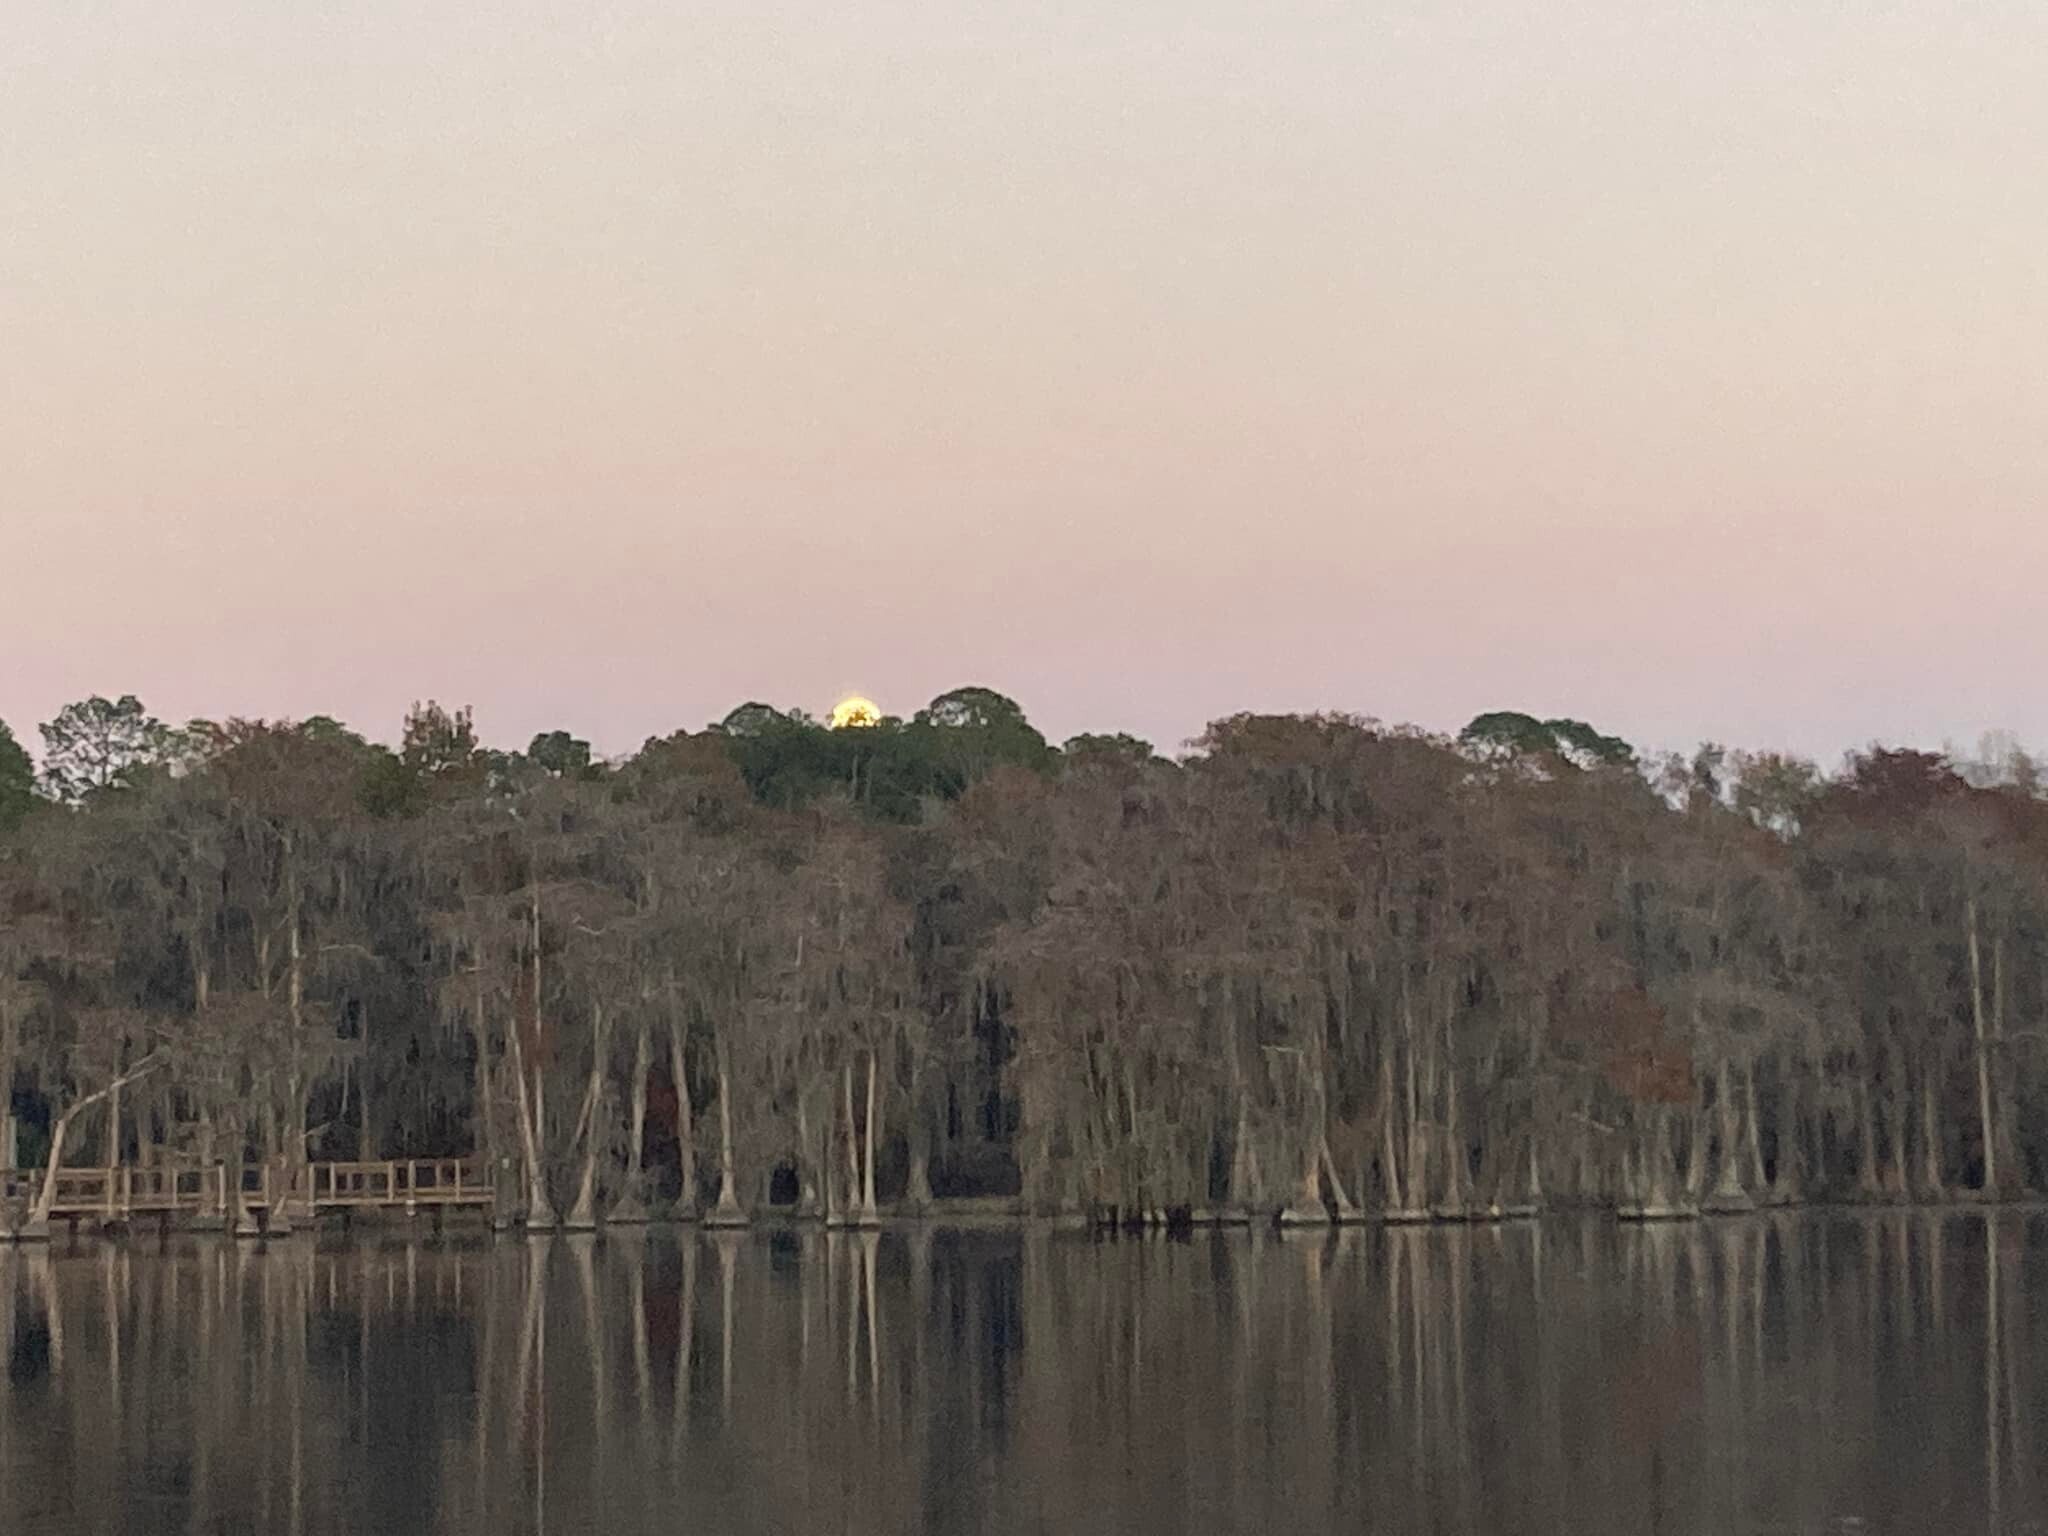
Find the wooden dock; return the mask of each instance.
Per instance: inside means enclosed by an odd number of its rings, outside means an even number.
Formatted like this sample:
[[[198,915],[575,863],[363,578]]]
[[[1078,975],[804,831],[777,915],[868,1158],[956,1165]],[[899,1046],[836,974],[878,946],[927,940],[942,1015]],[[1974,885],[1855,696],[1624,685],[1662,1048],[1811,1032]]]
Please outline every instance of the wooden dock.
[[[452,1207],[490,1209],[495,1193],[479,1158],[307,1163],[290,1170],[282,1164],[126,1166],[110,1168],[65,1168],[58,1171],[52,1219],[114,1223],[148,1217],[185,1219],[190,1225],[223,1225],[254,1220],[266,1226],[295,1217],[303,1220],[323,1210],[445,1210]],[[45,1172],[38,1169],[0,1173],[0,1207],[26,1210],[40,1194]]]

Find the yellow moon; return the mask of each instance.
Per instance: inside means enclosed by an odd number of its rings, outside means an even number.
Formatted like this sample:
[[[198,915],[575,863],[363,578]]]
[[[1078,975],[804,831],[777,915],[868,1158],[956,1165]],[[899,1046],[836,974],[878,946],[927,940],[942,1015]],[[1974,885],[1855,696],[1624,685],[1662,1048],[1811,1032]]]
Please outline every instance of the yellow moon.
[[[879,724],[882,718],[880,710],[872,701],[860,696],[852,696],[841,701],[835,705],[831,713],[831,725],[832,729],[873,727]]]

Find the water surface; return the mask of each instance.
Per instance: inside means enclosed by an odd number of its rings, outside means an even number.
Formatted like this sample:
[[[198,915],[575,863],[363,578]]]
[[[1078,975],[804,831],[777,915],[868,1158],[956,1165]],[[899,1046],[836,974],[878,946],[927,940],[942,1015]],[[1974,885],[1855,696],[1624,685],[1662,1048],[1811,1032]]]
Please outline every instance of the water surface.
[[[0,1252],[0,1511],[10,1532],[758,1533],[1603,1532],[2048,1532],[2041,1438],[2048,1425],[2048,1215],[1888,1213],[1755,1217],[1649,1230],[1580,1219],[1509,1226],[1105,1241],[1035,1230],[892,1229],[878,1234],[650,1232],[540,1241],[459,1235],[303,1236],[265,1246],[201,1237],[89,1239]]]

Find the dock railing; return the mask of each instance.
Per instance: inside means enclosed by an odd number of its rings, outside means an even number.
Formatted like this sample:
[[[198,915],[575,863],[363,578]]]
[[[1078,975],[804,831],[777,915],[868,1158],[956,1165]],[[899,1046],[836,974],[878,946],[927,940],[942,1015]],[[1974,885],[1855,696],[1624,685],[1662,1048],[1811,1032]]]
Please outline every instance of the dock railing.
[[[488,1207],[494,1195],[481,1161],[475,1157],[310,1163],[290,1167],[280,1162],[242,1165],[178,1163],[102,1168],[60,1168],[51,1215],[61,1217],[97,1216],[111,1220],[139,1215],[183,1213],[225,1215],[236,1206],[263,1211],[283,1205],[296,1210],[446,1207]],[[40,1196],[45,1175],[42,1169],[0,1170],[0,1201],[29,1206]]]

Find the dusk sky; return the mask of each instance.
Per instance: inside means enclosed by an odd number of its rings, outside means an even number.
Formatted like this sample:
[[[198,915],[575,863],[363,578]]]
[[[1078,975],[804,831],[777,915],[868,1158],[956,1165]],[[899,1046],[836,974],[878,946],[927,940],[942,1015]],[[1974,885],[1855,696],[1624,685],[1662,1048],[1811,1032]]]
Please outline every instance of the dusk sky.
[[[2035,0],[1959,4],[1217,0],[501,3],[9,0],[0,10],[0,713],[24,740],[68,698],[135,691],[164,718],[335,714],[386,740],[413,698],[470,704],[493,743],[564,725],[613,754],[754,697],[822,712],[850,690],[904,713],[959,682],[1010,692],[1050,736],[1126,727],[1171,747],[1233,710],[1338,709],[1452,729],[1489,707],[1580,716],[1649,748],[1712,739],[1837,755],[1873,738],[1937,745],[2001,726],[2048,745],[2048,196],[2048,7]]]

